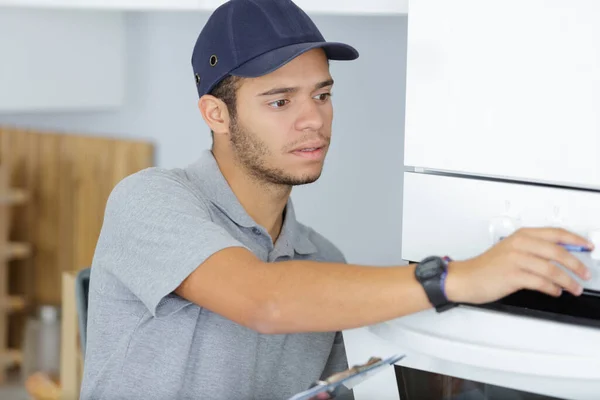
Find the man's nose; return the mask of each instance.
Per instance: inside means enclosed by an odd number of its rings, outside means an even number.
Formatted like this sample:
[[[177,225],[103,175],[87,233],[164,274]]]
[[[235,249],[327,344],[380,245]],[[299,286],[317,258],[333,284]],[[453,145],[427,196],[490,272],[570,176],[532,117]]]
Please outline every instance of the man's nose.
[[[308,130],[317,131],[323,127],[324,123],[324,119],[323,110],[316,104],[314,100],[310,99],[302,104],[301,110],[296,121],[296,129],[300,131]]]

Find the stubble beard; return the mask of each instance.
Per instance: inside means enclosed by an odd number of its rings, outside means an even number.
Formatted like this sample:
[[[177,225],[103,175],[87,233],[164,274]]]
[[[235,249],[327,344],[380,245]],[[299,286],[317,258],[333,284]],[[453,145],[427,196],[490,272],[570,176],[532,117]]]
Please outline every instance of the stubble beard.
[[[275,168],[267,166],[265,161],[271,153],[266,144],[239,124],[236,119],[233,119],[230,128],[230,139],[237,161],[250,175],[254,179],[259,183],[271,186],[284,186],[288,187],[304,185],[313,183],[319,179],[322,171],[317,174],[300,176],[295,176],[290,174],[279,168]]]

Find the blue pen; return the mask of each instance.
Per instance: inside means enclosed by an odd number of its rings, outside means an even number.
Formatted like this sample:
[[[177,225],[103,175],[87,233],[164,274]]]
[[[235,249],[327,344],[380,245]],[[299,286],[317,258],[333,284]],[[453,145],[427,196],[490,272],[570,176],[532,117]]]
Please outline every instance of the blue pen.
[[[561,246],[564,247],[567,251],[572,252],[591,252],[592,250],[584,246],[573,245],[561,243],[557,243]],[[501,237],[500,240],[502,240],[506,237]]]
[[[572,245],[560,243],[557,243],[560,245],[570,252],[591,252],[591,249],[588,248],[584,246]]]

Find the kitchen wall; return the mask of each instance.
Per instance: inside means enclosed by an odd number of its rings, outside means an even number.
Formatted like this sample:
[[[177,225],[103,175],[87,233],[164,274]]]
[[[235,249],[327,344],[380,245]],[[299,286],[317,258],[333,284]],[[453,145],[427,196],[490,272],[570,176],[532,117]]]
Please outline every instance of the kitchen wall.
[[[358,48],[362,57],[354,62],[332,62],[332,73],[336,81],[334,96],[335,111],[334,138],[323,176],[317,183],[295,189],[293,196],[299,218],[328,237],[341,248],[350,262],[383,265],[402,263],[400,254],[402,211],[403,130],[404,110],[407,17],[361,17],[315,16],[315,21],[327,39],[347,42]],[[211,146],[210,135],[196,108],[197,99],[190,64],[191,51],[199,31],[208,17],[208,13],[136,13],[127,15],[127,92],[126,107],[116,112],[0,115],[0,123],[49,130],[149,139],[157,144],[157,165],[164,167],[182,166],[194,161],[200,151]]]
[[[362,56],[355,62],[332,62],[332,73],[336,82],[334,93],[335,115],[333,140],[324,173],[318,183],[294,189],[293,197],[299,219],[322,233],[339,246],[350,262],[372,265],[401,264],[401,243],[405,90],[407,17],[347,17],[319,16],[314,19],[328,40],[346,41],[358,48]],[[210,134],[196,108],[197,99],[190,64],[191,51],[199,31],[208,17],[207,13],[132,13],[127,15],[127,105],[117,112],[4,115],[0,113],[0,123],[42,129],[146,139],[156,142],[157,165],[169,168],[193,162],[201,150],[211,146]],[[344,332],[349,364],[363,363],[372,356],[388,356],[383,347],[377,347],[377,339],[364,328]],[[355,388],[363,398],[377,397],[372,388],[376,387],[383,393],[395,391],[393,370],[388,370],[373,378],[370,386]]]

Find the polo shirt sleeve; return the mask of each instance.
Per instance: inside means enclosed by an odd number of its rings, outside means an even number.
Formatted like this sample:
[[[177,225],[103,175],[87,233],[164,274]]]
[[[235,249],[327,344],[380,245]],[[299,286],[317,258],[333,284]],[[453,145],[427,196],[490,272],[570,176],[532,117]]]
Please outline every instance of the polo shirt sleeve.
[[[185,180],[168,171],[153,168],[139,172],[124,179],[113,189],[106,206],[104,222],[96,250],[94,265],[104,268],[141,301],[155,317],[166,316],[191,303],[172,293],[198,266],[212,255],[221,250],[232,247],[245,247],[222,227],[212,221],[209,208],[197,190],[193,190]]]

